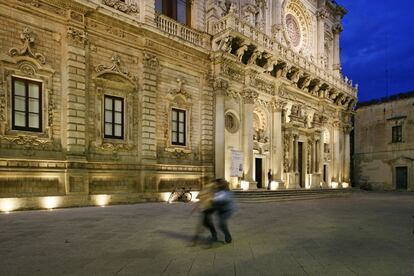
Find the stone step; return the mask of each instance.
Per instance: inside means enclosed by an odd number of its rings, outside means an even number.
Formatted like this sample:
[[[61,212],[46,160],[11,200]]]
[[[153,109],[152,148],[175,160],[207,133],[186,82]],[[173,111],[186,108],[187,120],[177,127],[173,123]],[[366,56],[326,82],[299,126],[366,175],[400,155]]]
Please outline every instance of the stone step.
[[[238,202],[254,203],[265,202],[283,201],[290,200],[300,200],[322,198],[337,197],[350,195],[352,191],[351,189],[315,189],[311,190],[291,190],[269,191],[265,190],[247,191],[233,191],[234,199]]]
[[[235,201],[241,203],[261,203],[274,202],[289,201],[302,200],[323,199],[332,198],[345,197],[349,195],[347,194],[337,194],[333,195],[322,195],[302,196],[297,196],[283,197],[263,198],[235,198]]]

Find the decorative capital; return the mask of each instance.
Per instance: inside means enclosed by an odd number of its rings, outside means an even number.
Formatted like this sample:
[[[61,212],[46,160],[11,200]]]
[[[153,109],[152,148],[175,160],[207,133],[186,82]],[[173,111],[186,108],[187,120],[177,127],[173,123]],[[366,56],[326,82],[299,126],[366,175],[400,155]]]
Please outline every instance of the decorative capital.
[[[335,34],[339,34],[343,31],[343,27],[341,23],[339,23],[335,24],[332,28],[332,32]]]
[[[33,33],[29,27],[25,27],[21,33],[20,34],[20,38],[24,45],[21,49],[15,48],[11,48],[9,51],[10,56],[25,56],[25,55],[33,58],[37,60],[42,64],[45,64],[46,60],[44,55],[37,53],[33,52],[32,45],[33,45],[35,41],[35,37]]]
[[[144,53],[144,59],[143,57],[144,66],[149,68],[153,70],[157,70],[159,68],[160,64],[158,59],[155,55],[147,53]]]
[[[327,18],[327,14],[328,15],[326,10],[324,9],[319,9],[316,14],[317,19],[319,20],[323,20]]]
[[[284,107],[285,109],[286,103],[287,102],[274,98],[273,98],[271,102],[269,104],[273,111],[274,112],[279,112],[283,111]]]
[[[87,37],[87,33],[84,31],[73,27],[69,27],[67,31],[67,36],[70,42],[75,45],[80,47],[84,47],[87,43],[88,39]]]
[[[225,80],[220,78],[215,78],[213,84],[213,89],[216,91],[226,91],[228,89],[229,85],[228,81]]]
[[[245,91],[244,89],[242,96],[243,98],[243,102],[246,104],[253,104],[258,100],[259,94],[258,92],[252,89],[247,89]]]

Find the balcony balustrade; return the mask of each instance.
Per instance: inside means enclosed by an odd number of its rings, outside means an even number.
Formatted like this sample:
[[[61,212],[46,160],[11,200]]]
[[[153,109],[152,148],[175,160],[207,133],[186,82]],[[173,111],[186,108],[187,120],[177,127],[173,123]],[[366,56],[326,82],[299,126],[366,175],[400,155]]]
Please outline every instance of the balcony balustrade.
[[[240,19],[234,14],[230,13],[214,24],[212,30],[215,37],[220,37],[220,34],[229,35],[226,31],[230,30],[240,34],[248,38],[255,44],[275,57],[288,62],[292,65],[307,72],[313,73],[317,77],[326,83],[336,87],[347,94],[351,96],[355,97],[357,92],[357,88],[352,86],[350,81],[342,76],[338,76],[320,66],[308,58],[301,55],[286,47],[271,37],[254,27]]]
[[[156,14],[155,21],[156,21],[156,25],[159,29],[168,34],[173,36],[178,37],[194,45],[210,49],[210,42],[209,35],[205,33],[198,31],[183,25],[172,19],[164,15],[160,14]]]

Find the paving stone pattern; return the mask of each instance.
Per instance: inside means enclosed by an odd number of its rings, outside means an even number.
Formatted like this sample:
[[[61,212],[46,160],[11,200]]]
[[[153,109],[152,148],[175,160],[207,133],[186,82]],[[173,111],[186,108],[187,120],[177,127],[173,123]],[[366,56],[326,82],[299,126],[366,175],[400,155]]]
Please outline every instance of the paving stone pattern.
[[[173,204],[157,203],[118,206],[64,209],[49,211],[31,211],[0,214],[0,275],[414,275],[414,194],[400,193],[357,193],[348,197],[272,203],[237,204],[237,212],[229,224],[235,241],[227,245],[218,243],[211,247],[204,243],[192,247],[190,241],[198,220],[197,213],[190,214],[194,205],[178,203]]]

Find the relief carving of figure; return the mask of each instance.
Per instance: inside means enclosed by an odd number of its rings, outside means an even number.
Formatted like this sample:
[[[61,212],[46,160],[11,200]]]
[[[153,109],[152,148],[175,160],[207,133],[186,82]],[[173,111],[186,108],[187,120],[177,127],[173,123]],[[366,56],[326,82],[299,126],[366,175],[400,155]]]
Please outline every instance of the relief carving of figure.
[[[266,8],[266,4],[265,0],[256,0],[256,5],[257,11],[255,19],[255,26],[262,30],[264,26],[264,9]]]
[[[256,64],[256,61],[259,57],[260,59],[262,55],[261,53],[257,48],[253,53],[249,59],[247,63],[249,65]]]
[[[240,62],[241,62],[244,54],[247,50],[248,48],[248,44],[245,42],[243,42],[243,44],[241,46],[236,52],[237,57]]]
[[[221,50],[230,53],[232,49],[232,45],[233,37],[229,36],[228,36],[219,41],[218,50]]]
[[[266,61],[265,65],[263,67],[265,72],[272,72],[274,68],[274,66],[276,62],[273,58],[273,55],[269,53],[265,52],[262,55],[262,59],[263,57]]]

